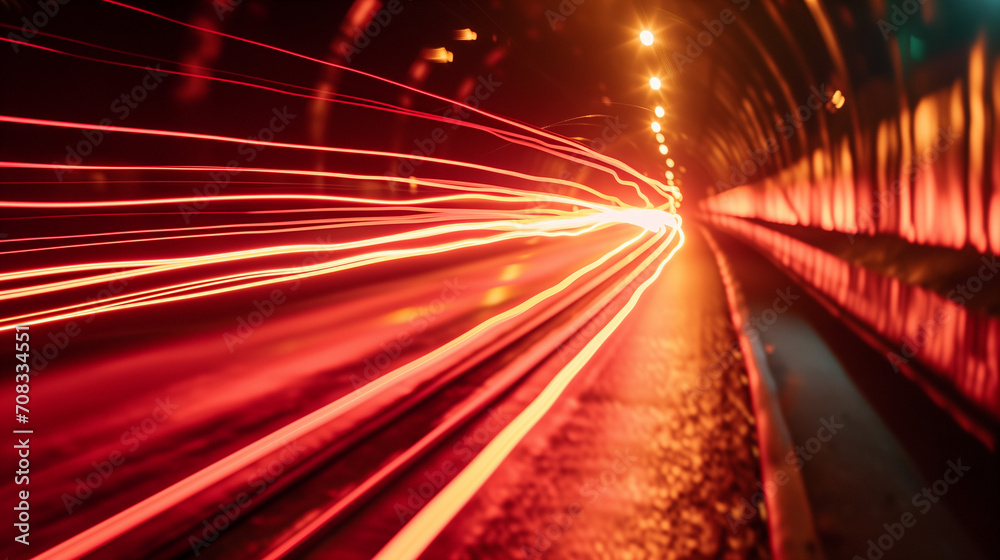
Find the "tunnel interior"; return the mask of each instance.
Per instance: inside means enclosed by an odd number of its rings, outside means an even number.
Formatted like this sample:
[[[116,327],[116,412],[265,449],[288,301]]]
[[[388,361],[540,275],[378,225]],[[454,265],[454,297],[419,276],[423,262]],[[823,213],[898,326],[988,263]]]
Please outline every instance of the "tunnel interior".
[[[1000,550],[1000,3],[994,0],[275,0],[0,1],[0,332],[18,349],[17,383],[1,393],[39,409],[14,427],[35,429],[27,471],[0,485],[0,503],[31,504],[2,548],[11,558],[993,558]],[[29,459],[12,447],[4,460],[24,470]]]

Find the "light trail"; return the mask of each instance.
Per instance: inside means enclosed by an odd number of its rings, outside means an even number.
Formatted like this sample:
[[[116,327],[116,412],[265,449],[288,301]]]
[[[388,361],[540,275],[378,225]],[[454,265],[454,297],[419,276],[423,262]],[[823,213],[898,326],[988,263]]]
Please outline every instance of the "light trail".
[[[428,237],[475,229],[512,228],[516,231],[482,239],[469,239],[413,249],[375,251],[306,267],[290,267],[214,277],[111,297],[103,300],[103,305],[84,303],[18,315],[4,319],[0,326],[0,331],[13,329],[17,324],[37,324],[106,312],[167,303],[219,294],[339,272],[400,259],[418,257],[525,237],[577,237],[598,227],[618,223],[632,223],[622,218],[630,212],[616,211],[581,217],[535,222],[529,230],[520,222],[498,222],[491,224],[475,224],[461,228],[443,226],[376,239],[324,245],[286,246],[185,258],[76,264],[71,266],[15,272],[0,275],[0,280],[31,278],[47,274],[110,269],[134,268],[138,269],[0,291],[0,300],[8,300],[125,279],[132,279],[170,271],[270,256],[333,251]],[[663,222],[657,226],[649,221],[647,211],[641,211],[643,215],[632,224],[651,231],[662,232],[668,227],[678,230],[679,222],[674,215],[662,212]],[[260,277],[271,277],[264,280],[249,281]]]
[[[657,221],[644,212],[633,218],[634,211],[613,211],[572,217],[536,221],[527,219],[457,224],[427,228],[420,230],[357,241],[322,245],[285,246],[183,258],[96,262],[1,273],[0,281],[30,278],[53,274],[93,270],[145,267],[154,267],[156,272],[219,262],[228,262],[250,258],[321,250],[333,251],[419,239],[466,231],[498,229],[533,230],[538,232],[569,229],[601,223],[630,223],[654,231],[663,228],[671,220],[670,215],[662,212],[656,215]],[[19,291],[0,290],[0,300],[11,294],[19,294]],[[33,205],[51,203],[24,203]],[[80,203],[86,207],[91,203]]]
[[[339,399],[195,473],[37,556],[36,560],[64,560],[80,558],[93,552],[129,531],[150,520],[163,511],[181,504],[286,446],[295,439],[302,438],[351,410],[360,406],[386,391],[391,385],[418,374],[424,369],[455,354],[463,345],[488,334],[504,324],[527,312],[567,289],[571,285],[641,239],[648,234],[644,232],[604,255],[589,265],[576,271],[565,279],[515,307],[488,319],[458,337],[420,357],[373,380],[366,385]]]
[[[116,54],[173,64],[196,73],[173,69],[163,72],[277,94],[463,127],[534,151],[562,165],[577,164],[613,178],[614,193],[590,183],[456,159],[386,150],[260,140],[190,131],[110,125],[0,114],[0,124],[39,131],[94,130],[137,138],[147,137],[202,147],[205,143],[234,144],[322,156],[333,169],[195,165],[151,165],[126,160],[125,165],[81,165],[0,160],[0,167],[18,177],[51,169],[111,178],[99,181],[3,181],[1,185],[54,185],[42,200],[18,200],[20,193],[0,202],[12,223],[24,224],[30,235],[0,240],[0,255],[25,259],[21,269],[0,271],[0,298],[8,307],[0,332],[24,323],[33,325],[205,299],[241,291],[326,277],[372,266],[389,273],[452,254],[457,262],[479,250],[510,251],[547,239],[547,251],[561,243],[580,250],[580,267],[568,272],[554,267],[509,303],[486,296],[476,317],[362,386],[322,401],[228,448],[221,459],[200,463],[177,482],[148,489],[99,521],[41,553],[40,559],[80,558],[96,552],[137,528],[155,529],[156,517],[197,502],[208,492],[230,493],[238,473],[259,464],[293,440],[337,433],[351,411],[378,413],[399,391],[426,384],[475,356],[494,340],[551,318],[612,278],[633,287],[640,273],[654,272],[637,287],[627,303],[511,425],[386,546],[379,557],[393,557],[400,546],[417,555],[451,519],[622,322],[683,243],[678,190],[641,174],[627,164],[565,137],[370,73],[186,23],[109,0],[112,4],[185,26],[357,75],[468,111],[496,126],[432,114],[388,103],[202,66],[166,60],[43,33],[47,37]],[[268,557],[277,559],[323,529],[325,523],[462,422],[454,418],[438,426],[289,538]],[[222,172],[288,180],[232,181],[234,191],[213,196],[172,196],[176,191],[166,190],[147,195],[78,195],[73,186],[163,185],[167,190],[192,183],[189,175]],[[351,166],[384,160],[427,163],[420,177],[399,177],[359,172]],[[165,228],[162,219],[182,214],[179,205],[215,204],[207,225]],[[142,66],[1,38],[39,51],[38,56],[64,55],[96,63],[138,69]],[[129,281],[129,289],[92,301],[83,299],[88,289],[116,281]],[[304,244],[298,235],[335,230],[336,239]],[[541,185],[554,185],[571,195],[538,192]],[[587,248],[589,235],[604,240],[600,250]],[[469,401],[461,408],[470,416],[483,401]],[[80,231],[48,228],[50,224],[71,225]],[[337,189],[338,194],[315,194],[318,188]],[[109,219],[96,229],[94,218]],[[144,179],[121,181],[133,173]],[[305,257],[322,253],[325,257],[308,261]]]
[[[678,229],[674,229],[681,236],[680,241],[659,264],[652,275],[638,286],[625,305],[581,350],[553,379],[525,409],[507,424],[453,480],[443,488],[379,551],[373,560],[412,560],[417,559],[495,471],[515,447],[552,407],[573,379],[611,336],[635,307],[642,295],[658,278],[666,265],[683,244],[683,233]],[[669,240],[660,249],[656,256],[660,255],[669,245]]]
[[[256,88],[276,93],[326,102],[333,102],[396,113],[417,118],[422,118],[482,131],[513,143],[566,159],[570,162],[590,167],[611,175],[618,184],[634,188],[646,207],[653,207],[652,203],[642,191],[638,183],[625,180],[611,167],[594,163],[593,161],[569,155],[575,153],[586,158],[592,155],[576,144],[571,142],[569,147],[562,145],[553,145],[532,137],[498,129],[463,120],[410,110],[386,103],[376,102],[372,104],[356,103],[328,97],[339,95],[333,92],[325,92],[325,96],[316,96],[291,92],[241,81],[170,70],[159,70],[165,73]],[[147,69],[141,66],[110,61],[77,55],[38,45],[0,37],[0,41],[97,62],[105,63],[137,69]],[[676,192],[660,182],[640,175],[628,169],[667,200],[671,200],[676,196]],[[0,120],[9,119],[5,122],[27,124],[40,124],[41,119],[4,116]],[[115,127],[99,125],[80,125],[86,130],[111,130]],[[542,129],[534,129],[518,124],[526,130],[538,132]],[[423,156],[409,155],[405,159],[419,159]],[[465,104],[455,103],[466,108]],[[621,163],[612,158],[610,161]],[[119,129],[127,130],[126,126]]]
[[[118,304],[107,303],[99,306],[80,304],[5,318],[0,326],[0,331],[13,329],[17,324],[35,324],[90,315],[116,309],[124,309],[166,303],[302,279],[395,260],[436,254],[466,248],[485,245],[518,238],[540,236],[544,237],[577,236],[590,231],[603,224],[599,222],[574,231],[516,231],[482,239],[470,239],[415,249],[383,250],[310,266],[291,267],[216,277],[196,282],[188,282],[163,288],[136,292],[101,300],[105,302],[125,301]],[[109,273],[80,279],[0,291],[0,301],[105,283],[124,278],[135,278],[207,264],[215,264],[258,257],[302,253],[308,254],[327,249],[323,246],[308,245],[296,247],[290,246],[192,258],[158,265],[153,261],[145,268],[133,271]],[[57,269],[61,272],[72,272],[77,270],[136,267],[142,266],[141,261],[131,262],[124,261],[119,263],[97,263]],[[164,297],[177,291],[212,286],[258,276],[276,276],[270,279],[205,290],[182,296]],[[352,245],[366,246],[373,241],[366,240]],[[28,271],[24,274],[32,274],[37,271]]]
[[[360,102],[351,105],[362,107],[371,107],[375,105],[404,115],[415,116],[422,113],[392,104],[349,95],[333,91],[327,91],[261,77],[188,63],[180,61],[146,55],[139,53],[113,48],[54,34],[39,30],[36,35],[47,37],[117,54],[121,54],[154,62],[166,63],[182,67],[260,81],[268,83],[302,90],[323,96],[332,96],[338,98],[349,99]],[[90,61],[133,68],[146,68],[93,57],[88,57],[54,49],[43,48],[43,50]],[[212,76],[201,74],[184,74],[188,76],[206,80],[213,80]],[[16,31],[20,29],[16,26],[0,22],[0,27]],[[25,46],[36,46],[11,39],[10,42]],[[249,83],[244,85],[255,85]]]
[[[422,213],[387,218],[371,217],[349,217],[330,219],[283,221],[260,223],[243,223],[183,228],[183,231],[200,230],[224,230],[259,227],[268,229],[234,231],[149,237],[39,247],[0,251],[0,255],[9,255],[121,245],[178,241],[182,240],[302,232],[354,228],[367,228],[427,223],[489,217],[498,220],[513,220],[524,216],[515,212],[479,211],[472,210],[454,211],[424,208]],[[156,229],[121,231],[72,235],[18,238],[0,241],[15,242],[50,241],[94,237],[129,236],[182,231],[182,228],[160,228]],[[413,207],[389,207],[390,210],[413,210]],[[276,227],[294,224],[298,227]],[[322,211],[337,211],[334,207]],[[350,211],[357,209],[341,208]]]
[[[195,133],[147,129],[131,127],[105,126],[0,115],[0,122],[88,130],[100,130],[104,132],[115,132],[199,140],[204,140],[269,147],[284,148],[351,155],[372,156],[406,160],[411,159],[424,162],[450,165],[467,169],[508,176],[516,179],[536,182],[557,184],[580,190],[613,204],[627,206],[621,199],[601,193],[589,186],[559,178],[537,176],[479,164],[457,161],[416,154],[287,143]],[[133,166],[77,166],[53,164],[35,164],[15,162],[0,162],[0,167],[66,169],[105,169],[138,170]],[[420,185],[451,189],[443,183],[402,177],[392,178],[383,176],[339,174],[325,176],[359,180],[394,180],[401,183],[415,182]],[[188,167],[163,167],[158,170],[177,169],[191,169]],[[496,192],[504,192],[501,188],[495,187]],[[146,170],[157,169],[151,167]]]
[[[317,535],[334,519],[367,493],[376,489],[388,479],[403,469],[428,447],[435,445],[448,432],[467,420],[474,413],[482,411],[488,403],[500,393],[508,389],[510,385],[498,382],[488,391],[484,391],[479,397],[463,404],[459,412],[450,416],[407,450],[394,458],[346,495],[317,515],[293,534],[285,538],[281,544],[269,552],[262,560],[279,560],[286,557],[294,551],[304,546]],[[679,230],[674,229],[665,241],[660,240],[660,235],[654,236],[642,247],[633,252],[625,261],[620,261],[615,269],[617,273],[628,261],[638,259],[646,250],[659,243],[661,247],[637,267],[637,271],[645,270],[661,253],[663,249],[669,245]],[[579,328],[589,321],[592,317],[585,316],[577,319]],[[622,284],[634,282],[636,274],[632,274],[623,279]],[[520,376],[514,371],[509,383]]]
[[[47,275],[105,269],[140,269],[0,291],[0,300],[43,294],[125,278],[132,278],[208,264],[232,263],[243,259],[318,251],[334,251],[484,229],[521,229],[518,236],[539,235],[542,231],[588,224],[622,222],[635,224],[653,231],[665,227],[664,217],[672,216],[659,210],[613,210],[604,207],[601,212],[587,216],[544,220],[528,220],[462,224],[435,227],[396,235],[326,246],[289,246],[175,259],[81,263],[0,274],[0,281],[35,278]],[[95,208],[174,204],[197,201],[199,197],[178,197],[163,199],[79,202],[5,201],[3,205],[15,208]],[[371,264],[399,258],[437,253],[469,246],[464,241],[425,249],[390,253],[382,252],[373,257],[353,257],[350,262],[339,261],[321,273],[354,268],[360,262]],[[257,201],[266,200],[296,200],[350,202],[362,204],[389,205],[399,202],[328,195],[235,195],[217,198],[225,200]],[[408,200],[408,204],[423,204],[473,199],[477,201],[506,202],[515,200],[523,203],[530,199],[480,194],[467,194]],[[126,304],[97,308],[103,310],[143,306],[197,297],[193,295],[148,298],[154,291],[136,295]],[[77,316],[87,312],[69,307],[53,313],[38,312],[17,316],[14,321],[42,320],[47,321]],[[602,208],[591,203],[554,195],[544,195],[548,201],[594,208]],[[207,296],[261,284],[257,282],[201,292]],[[86,166],[95,169],[126,169],[161,170],[165,168],[134,166]],[[48,167],[55,164],[25,164],[17,162],[0,162],[0,167]],[[372,178],[376,177],[327,172],[321,172],[325,176]],[[238,278],[231,276],[207,280],[208,286]],[[459,188],[458,184],[443,184],[432,181],[421,181],[428,185]],[[268,173],[285,171],[262,168],[250,168],[245,170]],[[286,170],[291,173],[321,173],[298,170]],[[172,286],[158,291],[172,294]],[[10,323],[0,328],[11,328]],[[280,278],[271,281],[284,281]]]
[[[568,149],[597,160],[613,168],[624,172],[642,182],[667,198],[671,198],[668,188],[659,181],[646,177],[621,161],[539,128],[529,126],[512,119],[502,117],[472,106],[367,72],[305,55],[289,50],[177,20],[114,0],[102,0],[106,3],[112,4],[202,32],[242,42],[361,76],[400,88],[413,93],[459,106],[467,110],[505,124],[546,138],[564,146]],[[621,183],[634,187],[648,207],[653,206],[642,192],[638,182],[624,181],[613,171],[614,178]]]

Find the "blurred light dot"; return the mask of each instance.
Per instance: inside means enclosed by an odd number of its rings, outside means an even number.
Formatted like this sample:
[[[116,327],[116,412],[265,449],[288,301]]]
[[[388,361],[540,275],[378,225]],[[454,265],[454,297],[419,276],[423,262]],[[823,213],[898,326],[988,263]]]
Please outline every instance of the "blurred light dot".
[[[659,106],[657,106],[654,111],[655,114],[658,118],[662,118],[665,114],[663,107]]]
[[[653,44],[654,40],[653,34],[648,30],[642,30],[639,36],[641,43],[648,46]]]
[[[666,161],[667,166],[671,168],[673,168],[675,164],[674,160],[672,158],[668,158]]]
[[[660,144],[659,146],[659,150],[662,155],[666,155],[668,153],[668,149],[666,145]]]
[[[656,77],[652,77],[649,82],[650,86],[653,90],[659,90],[661,86],[661,81]]]
[[[440,63],[448,63],[453,61],[454,57],[453,53],[442,47],[438,48],[431,48],[423,49],[422,54],[423,58],[431,62]]]
[[[836,108],[839,109],[843,107],[846,101],[846,98],[840,90],[838,90],[833,94],[832,101]]]
[[[661,125],[657,122],[653,121],[655,122],[652,122],[651,127],[654,133],[659,133],[661,130]]]
[[[663,134],[659,133],[656,134],[656,139],[658,143],[662,144],[665,142],[665,138]]]
[[[665,175],[668,180],[672,180],[674,179],[674,175],[673,171],[668,170]]]

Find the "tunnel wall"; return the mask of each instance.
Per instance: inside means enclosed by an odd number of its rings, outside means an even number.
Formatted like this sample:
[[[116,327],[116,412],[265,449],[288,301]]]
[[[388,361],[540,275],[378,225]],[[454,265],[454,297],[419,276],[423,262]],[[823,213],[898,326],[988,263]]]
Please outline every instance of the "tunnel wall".
[[[889,266],[874,270],[829,252],[830,247],[810,245],[818,238],[808,232],[842,232],[855,250],[877,237],[902,248],[895,255],[924,254],[905,247],[932,247],[953,252],[973,264],[981,257],[1000,254],[1000,60],[995,21],[985,17],[974,33],[947,32],[949,9],[957,11],[960,4],[920,3],[930,15],[918,32],[883,38],[875,29],[877,17],[890,18],[893,2],[872,2],[873,19],[851,28],[816,22],[816,29],[837,29],[824,38],[832,75],[819,70],[805,81],[818,84],[824,80],[842,89],[847,101],[839,108],[829,103],[816,111],[819,117],[795,123],[794,135],[782,142],[780,131],[797,99],[781,108],[779,94],[752,96],[772,100],[756,112],[758,123],[737,137],[753,139],[725,147],[727,156],[714,164],[707,195],[697,206],[706,221],[744,239],[820,296],[829,308],[880,343],[896,371],[911,378],[964,426],[993,447],[1000,415],[1000,317],[995,309],[974,308],[922,286]],[[782,26],[793,50],[817,53],[817,33],[807,33],[801,24]],[[827,2],[812,12],[815,22],[832,13],[831,20],[849,20],[839,3]],[[860,71],[872,49],[881,50],[891,69],[879,75],[874,62]],[[931,55],[922,58],[916,35],[937,40]],[[1000,290],[1000,276],[980,279],[983,290]],[[776,83],[794,83],[798,70],[789,68],[775,79]],[[759,154],[754,145],[776,147],[770,155]],[[837,70],[837,57],[849,61],[848,72]],[[868,243],[868,257],[881,254],[872,248],[885,244]],[[933,272],[936,262],[925,262],[918,265]],[[742,118],[733,118],[733,127],[745,126]],[[774,21],[788,16],[772,9]],[[772,133],[768,118],[780,122]]]
[[[727,190],[701,201],[702,211],[862,235],[893,234],[913,243],[956,248],[971,247],[982,253],[1000,254],[1000,127],[995,126],[995,116],[1000,114],[1000,57],[987,64],[985,40],[980,40],[968,56],[968,72],[948,86],[919,97],[912,111],[905,109],[858,132],[855,150],[846,134],[833,142],[833,150],[814,149],[810,157],[803,157],[766,179]]]
[[[840,311],[847,313],[881,339],[887,360],[895,371],[908,376],[922,387],[939,405],[948,410],[964,427],[991,443],[990,426],[1000,421],[1000,319],[975,312],[957,302],[925,289],[853,264],[811,245],[757,223],[729,216],[714,215],[711,222],[758,247],[805,285],[810,286]],[[926,366],[926,371],[908,367],[915,362]]]

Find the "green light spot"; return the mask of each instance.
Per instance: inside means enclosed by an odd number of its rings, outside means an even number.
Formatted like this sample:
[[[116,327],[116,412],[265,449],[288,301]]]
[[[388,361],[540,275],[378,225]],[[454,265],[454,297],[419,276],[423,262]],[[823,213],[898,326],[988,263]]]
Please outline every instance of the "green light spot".
[[[913,35],[910,35],[910,55],[913,60],[920,61],[924,58],[926,49],[925,48],[925,42]]]

